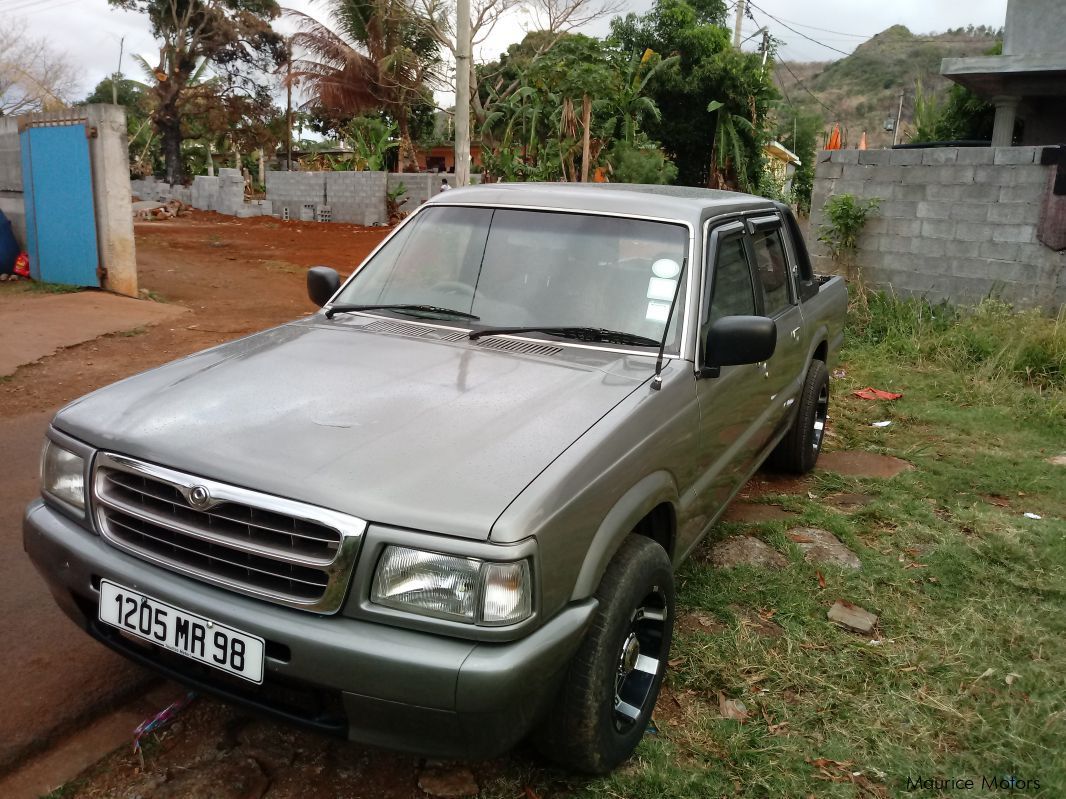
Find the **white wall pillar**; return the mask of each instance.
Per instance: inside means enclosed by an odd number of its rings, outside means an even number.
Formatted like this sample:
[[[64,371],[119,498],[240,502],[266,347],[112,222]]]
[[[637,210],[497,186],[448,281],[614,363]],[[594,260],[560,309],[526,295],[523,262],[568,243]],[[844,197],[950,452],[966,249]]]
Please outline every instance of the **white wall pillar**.
[[[991,98],[995,108],[994,126],[991,146],[996,147],[1007,147],[1012,145],[1016,114],[1019,98],[1008,96],[999,96]]]
[[[138,296],[137,270],[131,197],[127,125],[125,109],[121,106],[105,104],[86,105],[88,126],[96,129],[96,134],[89,142],[100,266],[107,271],[103,287],[114,292],[134,297]]]

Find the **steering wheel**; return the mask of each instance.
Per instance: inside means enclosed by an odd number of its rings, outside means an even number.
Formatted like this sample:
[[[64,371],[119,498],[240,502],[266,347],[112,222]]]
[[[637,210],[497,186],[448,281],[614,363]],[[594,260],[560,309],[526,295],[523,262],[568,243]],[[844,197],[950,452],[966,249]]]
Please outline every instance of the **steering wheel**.
[[[450,280],[438,282],[430,288],[434,292],[439,292],[446,295],[457,295],[472,299],[475,290],[473,286],[459,281],[453,281]]]

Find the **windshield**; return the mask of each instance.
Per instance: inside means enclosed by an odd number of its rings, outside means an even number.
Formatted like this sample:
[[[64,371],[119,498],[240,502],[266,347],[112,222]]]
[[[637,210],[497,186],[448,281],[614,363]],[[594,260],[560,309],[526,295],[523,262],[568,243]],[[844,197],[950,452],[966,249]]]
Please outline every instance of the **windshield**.
[[[474,322],[431,312],[408,312],[466,327],[592,327],[637,334],[661,341],[675,290],[679,290],[678,308],[684,308],[685,288],[677,287],[688,246],[687,229],[681,225],[625,218],[542,211],[443,206],[426,208],[394,235],[336,298],[334,305],[429,305],[476,315],[481,321]],[[679,312],[675,312],[668,344],[677,338]]]

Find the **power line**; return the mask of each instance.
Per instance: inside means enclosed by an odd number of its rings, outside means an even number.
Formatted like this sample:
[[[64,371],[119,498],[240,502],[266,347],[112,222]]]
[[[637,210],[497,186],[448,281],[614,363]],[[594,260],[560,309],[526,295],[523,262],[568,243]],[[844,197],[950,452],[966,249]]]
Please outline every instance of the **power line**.
[[[809,25],[795,21],[782,18],[778,21],[785,22],[789,22],[800,27],[821,32],[856,38],[867,39],[872,38],[875,34],[862,34],[848,33],[821,28]]]
[[[823,102],[821,98],[816,95],[809,87],[798,78],[788,65],[788,63],[783,61],[776,62],[784,67],[793,78],[797,84],[809,94],[827,111],[835,117],[839,117],[839,114]]]
[[[823,43],[795,29],[783,22],[779,19],[755,4],[749,0],[749,7],[757,10],[764,14],[771,19],[777,22],[794,33],[820,46],[834,51],[846,56],[850,55],[851,53]]]

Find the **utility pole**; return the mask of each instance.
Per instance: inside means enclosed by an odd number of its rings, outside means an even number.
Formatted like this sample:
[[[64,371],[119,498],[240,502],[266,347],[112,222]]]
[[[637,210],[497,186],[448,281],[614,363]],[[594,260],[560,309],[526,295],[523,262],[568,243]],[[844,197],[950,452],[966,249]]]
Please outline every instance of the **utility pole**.
[[[456,88],[454,118],[455,130],[454,155],[455,183],[457,187],[468,185],[470,172],[470,88],[471,66],[471,45],[470,0],[457,0],[456,37]]]
[[[286,79],[287,95],[287,108],[286,115],[287,127],[286,131],[287,141],[287,171],[292,171],[292,160],[293,142],[292,132],[293,122],[292,99],[292,39],[290,38],[287,43],[287,75]]]
[[[739,50],[741,45],[741,32],[745,8],[745,0],[737,0],[736,7],[736,13],[733,43],[734,48]]]
[[[762,53],[762,66],[765,66],[767,62],[769,50],[769,39],[770,35],[767,28],[764,28],[762,33],[763,37],[761,49]]]
[[[901,88],[899,96],[899,102],[895,126],[893,132],[893,148],[898,142],[899,132],[901,121],[903,103],[904,101],[905,91]]]
[[[117,83],[122,73],[122,63],[124,52],[124,35],[120,40],[120,51],[117,71],[113,77],[112,82],[112,96],[114,105],[118,105],[118,100]]]

